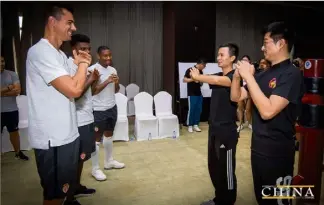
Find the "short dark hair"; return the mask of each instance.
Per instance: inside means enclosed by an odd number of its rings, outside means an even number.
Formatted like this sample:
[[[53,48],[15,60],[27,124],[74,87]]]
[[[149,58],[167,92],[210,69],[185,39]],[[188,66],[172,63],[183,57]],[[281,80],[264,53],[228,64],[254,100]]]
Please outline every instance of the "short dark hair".
[[[234,61],[235,63],[238,59],[239,52],[239,48],[237,44],[231,43],[225,43],[227,44],[223,44],[219,46],[219,50],[221,48],[228,47],[229,49],[229,55],[231,56],[235,56],[235,59]]]
[[[207,64],[207,59],[203,58],[199,58],[196,63],[199,64]]]
[[[242,59],[245,58],[247,58],[250,62],[251,60],[251,59],[249,55],[244,55],[243,54]]]
[[[84,43],[90,43],[90,39],[87,35],[81,34],[76,34],[72,35],[70,43],[71,47],[75,46],[76,44],[81,42]]]
[[[51,15],[52,16],[56,19],[59,20],[63,14],[63,9],[65,9],[73,14],[74,10],[73,9],[70,5],[63,3],[53,3],[55,4],[50,4],[47,9],[45,15],[45,22],[47,25],[48,19]]]
[[[287,42],[288,48],[288,52],[290,52],[295,42],[295,33],[292,29],[287,23],[283,22],[274,22],[272,23],[271,23],[264,28],[262,32],[263,36],[267,33],[270,33],[270,37],[272,38],[275,43],[280,40],[283,39]]]
[[[98,55],[99,54],[104,50],[110,50],[110,48],[106,46],[99,46],[97,50]]]

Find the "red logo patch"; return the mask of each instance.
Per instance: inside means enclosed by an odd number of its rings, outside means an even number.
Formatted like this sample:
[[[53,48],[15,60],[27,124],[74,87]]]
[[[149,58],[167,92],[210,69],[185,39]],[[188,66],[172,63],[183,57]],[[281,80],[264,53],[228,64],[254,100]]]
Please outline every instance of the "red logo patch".
[[[67,183],[63,185],[63,187],[62,191],[65,193],[67,193],[69,189],[69,184]]]
[[[270,88],[274,89],[276,86],[276,78],[274,78],[270,80],[269,83],[269,88]]]

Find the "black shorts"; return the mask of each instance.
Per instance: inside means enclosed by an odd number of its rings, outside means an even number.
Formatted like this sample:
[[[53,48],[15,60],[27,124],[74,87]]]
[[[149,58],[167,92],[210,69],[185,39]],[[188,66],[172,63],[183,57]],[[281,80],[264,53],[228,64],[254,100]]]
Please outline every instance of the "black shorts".
[[[94,117],[95,123],[94,121],[95,127],[95,132],[98,133],[103,134],[104,131],[114,131],[117,119],[117,107],[116,104],[113,108],[103,111],[94,111]]]
[[[14,111],[10,112],[1,112],[1,133],[3,132],[3,128],[6,127],[9,133],[12,132],[18,131],[19,130],[18,126],[19,122],[19,115],[18,111]]]
[[[78,167],[80,156],[80,151],[79,153],[80,145],[80,140],[79,136],[76,140],[68,144],[56,147],[51,147],[47,150],[37,149],[34,150],[37,167],[43,189],[44,200],[62,199],[65,197],[68,190],[72,186],[76,184]]]
[[[91,153],[93,153],[96,149],[96,147],[95,142],[96,142],[95,138],[94,127],[94,123],[92,123],[90,124],[78,127],[78,129],[80,136],[80,159],[84,161],[85,161],[91,158]]]

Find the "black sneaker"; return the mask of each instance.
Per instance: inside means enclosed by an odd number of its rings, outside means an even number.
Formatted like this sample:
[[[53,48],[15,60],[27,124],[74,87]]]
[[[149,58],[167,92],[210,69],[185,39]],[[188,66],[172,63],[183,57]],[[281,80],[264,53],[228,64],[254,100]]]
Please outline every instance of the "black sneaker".
[[[75,199],[72,201],[65,201],[63,205],[82,205]]]
[[[96,190],[95,189],[87,188],[86,186],[82,186],[82,184],[79,189],[75,192],[75,197],[89,196],[95,194],[96,192]]]
[[[21,151],[17,152],[19,153],[16,153],[15,157],[16,159],[25,160],[26,161],[30,159]]]

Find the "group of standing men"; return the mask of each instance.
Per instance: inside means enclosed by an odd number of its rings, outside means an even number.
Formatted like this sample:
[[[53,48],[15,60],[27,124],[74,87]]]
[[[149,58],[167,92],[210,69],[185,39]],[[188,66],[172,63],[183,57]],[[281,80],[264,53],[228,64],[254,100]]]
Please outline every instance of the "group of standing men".
[[[105,46],[100,46],[97,51],[99,62],[91,66],[92,59],[90,53],[90,39],[85,35],[79,34],[71,35],[76,29],[73,16],[73,10],[64,6],[53,6],[47,12],[44,38],[29,49],[26,62],[27,78],[26,82],[29,111],[29,142],[34,149],[37,167],[43,189],[43,205],[80,204],[74,196],[95,194],[95,190],[81,185],[80,180],[84,161],[92,158],[92,176],[99,181],[105,180],[106,176],[99,167],[99,145],[102,141],[104,149],[104,169],[124,168],[124,164],[114,160],[112,156],[113,142],[112,137],[117,118],[117,107],[115,101],[115,94],[119,89],[117,70],[110,66],[112,58],[111,50]],[[69,58],[59,49],[64,41],[70,41],[74,57]]]
[[[29,49],[26,62],[27,78],[27,92],[29,108],[29,137],[31,145],[35,150],[37,167],[43,189],[44,205],[81,204],[73,197],[79,194],[94,194],[94,190],[81,185],[80,178],[84,161],[91,158],[93,164],[92,175],[98,180],[105,180],[106,176],[100,169],[98,155],[101,140],[105,151],[104,169],[121,168],[126,166],[112,158],[112,137],[117,115],[114,93],[119,90],[117,71],[110,66],[111,52],[108,47],[102,46],[98,48],[99,62],[90,67],[92,61],[90,53],[90,39],[84,35],[71,35],[76,29],[74,24],[73,13],[70,8],[54,6],[47,13],[44,38]],[[217,57],[218,65],[223,71],[212,75],[204,75],[200,72],[206,65],[205,61],[200,62],[186,74],[187,81],[210,84],[212,90],[209,125],[208,156],[208,168],[215,190],[215,198],[202,204],[232,205],[236,202],[237,184],[235,172],[236,162],[235,158],[238,135],[236,121],[237,102],[244,100],[249,96],[253,102],[252,116],[253,130],[251,152],[251,162],[255,194],[258,204],[290,204],[286,201],[262,200],[262,190],[264,185],[289,185],[293,177],[295,123],[297,116],[297,108],[302,96],[302,78],[299,71],[290,61],[289,54],[294,42],[293,32],[283,22],[276,22],[266,27],[262,49],[265,57],[272,65],[269,69],[255,74],[255,68],[246,61],[237,61],[239,50],[236,44],[224,44],[219,47]],[[74,57],[68,59],[60,49],[63,42],[70,40]],[[194,111],[190,123],[195,131],[200,131]],[[202,98],[192,98],[191,104],[199,102]],[[243,80],[247,83],[243,87]]]
[[[259,205],[285,205],[290,204],[289,200],[281,199],[271,200],[263,199],[264,195],[273,197],[276,186],[288,186],[292,183],[295,151],[295,124],[299,107],[303,93],[303,82],[300,70],[293,65],[290,59],[290,54],[294,41],[294,33],[285,22],[275,22],[267,26],[264,30],[262,50],[266,61],[270,62],[271,66],[257,73],[255,67],[246,60],[238,61],[239,47],[232,43],[221,45],[218,50],[217,62],[222,72],[210,75],[203,75],[201,70],[206,66],[206,62],[198,62],[195,67],[188,69],[184,82],[195,83],[198,90],[201,83],[208,83],[212,91],[210,107],[208,149],[208,166],[211,179],[215,189],[215,198],[202,203],[202,205],[234,205],[237,197],[237,181],[235,173],[236,163],[235,154],[239,136],[238,127],[236,123],[237,115],[237,103],[250,98],[252,102],[252,123],[251,162],[255,196]],[[260,63],[265,64],[263,59]],[[190,104],[192,100],[190,95]],[[194,111],[190,110],[189,114]]]

